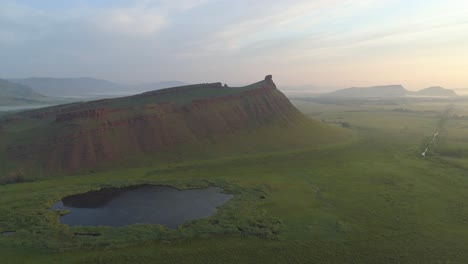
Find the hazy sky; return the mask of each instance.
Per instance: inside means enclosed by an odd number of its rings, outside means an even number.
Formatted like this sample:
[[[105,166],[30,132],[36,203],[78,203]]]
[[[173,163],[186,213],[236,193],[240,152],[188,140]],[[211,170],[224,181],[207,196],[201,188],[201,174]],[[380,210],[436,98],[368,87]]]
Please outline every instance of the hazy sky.
[[[0,0],[0,78],[40,76],[65,77],[89,76],[127,83],[166,80],[180,80],[188,82],[202,82],[221,81],[233,84],[253,82],[273,73],[275,82],[281,86],[309,84],[340,87],[385,84],[403,84],[412,90],[438,84],[450,88],[468,88],[468,0],[291,0],[285,1],[263,0],[78,0]]]

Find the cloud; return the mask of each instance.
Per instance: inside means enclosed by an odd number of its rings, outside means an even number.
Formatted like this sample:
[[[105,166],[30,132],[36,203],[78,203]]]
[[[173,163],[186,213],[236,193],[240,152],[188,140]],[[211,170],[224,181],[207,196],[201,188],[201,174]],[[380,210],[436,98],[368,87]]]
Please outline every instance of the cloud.
[[[143,36],[148,35],[152,35],[159,31],[169,24],[170,20],[170,17],[208,3],[214,0],[158,0],[139,0],[137,1],[133,1],[132,4],[124,7],[119,7],[108,10],[106,9],[101,9],[97,14],[96,22],[99,29],[105,32],[125,34],[128,35],[138,35]]]
[[[30,8],[26,6],[22,6],[14,3],[6,2],[0,3],[0,43],[13,43],[24,40],[35,34],[42,32],[49,24],[50,18],[47,14]]]
[[[129,8],[127,9],[115,9],[101,14],[95,19],[97,26],[101,31],[109,33],[116,33],[130,35],[150,35],[155,33],[164,27],[167,23],[166,17],[156,10],[151,10],[136,8]]]
[[[163,0],[159,1],[145,0],[146,4],[149,5],[153,4],[159,6],[163,9],[170,11],[176,11],[181,12],[189,10],[193,8],[201,6],[207,4],[211,2],[214,2],[214,0]]]
[[[10,63],[0,66],[0,72],[6,75],[19,76],[41,75],[64,76],[90,75],[101,78],[150,81],[160,79],[179,79],[204,81],[211,78],[215,81],[233,76],[241,82],[269,71],[285,76],[284,80],[295,82],[298,72],[314,81],[307,71],[320,68],[320,77],[346,72],[346,76],[355,75],[357,79],[367,74],[358,72],[358,65],[366,64],[366,69],[398,60],[422,62],[418,57],[430,57],[440,53],[454,61],[463,61],[459,54],[467,54],[468,36],[462,33],[468,31],[468,1],[460,0],[441,1],[437,0],[415,1],[393,0],[300,0],[282,1],[260,0],[118,0],[93,1],[89,0],[71,1],[0,0],[0,57]],[[439,58],[440,64],[450,65]],[[330,78],[330,82],[336,82],[337,78]],[[307,80],[296,80],[303,84]]]
[[[94,5],[93,2],[88,3],[84,0],[82,5],[73,6],[73,8],[62,8],[58,9],[45,7],[40,8],[16,1],[0,1],[0,42],[3,42],[23,39],[29,35],[30,39],[40,36],[45,32],[61,27],[65,24],[75,24],[74,29],[79,28],[81,32],[88,31],[98,31],[99,33],[120,34],[124,36],[142,36],[153,35],[168,25],[170,21],[170,17],[207,3],[213,0],[181,0],[177,1],[167,0],[151,0],[119,1],[114,4],[110,3],[104,6]],[[63,32],[55,32],[60,35]]]
[[[318,0],[312,1],[296,0],[285,2],[261,1],[249,2],[249,11],[242,10],[242,14],[237,17],[236,20],[226,24],[211,34],[209,38],[194,40],[190,46],[191,50],[187,52],[186,56],[206,56],[210,54],[223,52],[232,53],[237,53],[252,50],[259,51],[262,47],[278,44],[284,47],[285,42],[292,41],[300,41],[312,35],[319,35],[316,33],[322,31],[320,27],[327,21],[334,23],[334,21],[330,21],[332,15],[336,17],[353,14],[364,7],[373,5],[382,1],[374,0]],[[350,6],[344,10],[343,6]]]
[[[374,50],[379,49],[382,54],[392,52],[401,52],[404,46],[409,50],[428,45],[436,46],[445,40],[454,40],[458,38],[453,29],[465,30],[468,19],[463,14],[467,12],[467,4],[462,1],[455,1],[442,5],[436,1],[428,1],[425,5],[417,4],[408,4],[402,1],[392,0],[360,0],[356,1],[298,1],[268,5],[252,4],[250,8],[255,11],[239,18],[235,23],[230,23],[212,33],[209,38],[194,40],[182,57],[189,58],[195,57],[202,58],[213,56],[231,56],[260,59],[274,56],[276,61],[304,61],[317,59],[338,58],[353,56],[375,56]]]

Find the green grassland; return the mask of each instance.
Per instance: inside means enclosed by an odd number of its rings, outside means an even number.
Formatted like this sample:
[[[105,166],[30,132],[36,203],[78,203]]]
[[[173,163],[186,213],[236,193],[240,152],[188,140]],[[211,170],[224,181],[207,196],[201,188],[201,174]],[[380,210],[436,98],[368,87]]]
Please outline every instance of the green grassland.
[[[144,167],[48,178],[32,182],[0,186],[0,232],[17,231],[12,235],[0,237],[0,263],[468,263],[468,185],[466,155],[468,140],[468,104],[463,101],[396,100],[383,102],[357,101],[336,102],[301,99],[292,101],[305,114],[321,122],[320,126],[334,127],[331,131],[347,131],[330,136],[331,140],[322,144],[306,144],[300,140],[301,134],[297,131],[295,143],[289,145],[279,133],[272,133],[283,143],[281,149],[264,147],[260,153],[253,148],[233,156],[222,155],[223,149],[237,143],[226,140],[225,145],[210,149],[211,153],[219,152],[221,157],[182,161],[171,160],[166,163],[149,163]],[[179,188],[191,188],[215,185],[236,196],[211,217],[191,222],[172,230],[156,225],[137,225],[118,228],[96,227],[69,227],[59,223],[60,212],[48,210],[51,204],[66,195],[109,186],[123,186],[143,183],[174,185]],[[438,129],[443,131],[426,158],[420,155]],[[255,138],[263,138],[267,133],[246,134],[247,144],[255,144]],[[326,130],[316,129],[318,139],[325,140]],[[99,233],[100,236],[79,236],[75,233]],[[301,130],[313,135],[314,129]],[[455,109],[447,114],[448,107]],[[262,142],[274,141],[273,137]],[[442,127],[440,121],[447,118]]]

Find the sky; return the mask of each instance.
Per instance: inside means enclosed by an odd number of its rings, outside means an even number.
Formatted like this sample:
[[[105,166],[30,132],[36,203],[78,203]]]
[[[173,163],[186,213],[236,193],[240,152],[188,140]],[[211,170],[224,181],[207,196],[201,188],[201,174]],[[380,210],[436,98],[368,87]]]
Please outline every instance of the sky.
[[[264,0],[69,0],[0,0],[0,78],[45,77],[95,77],[123,83],[139,83],[169,80],[177,80],[193,83],[221,81],[230,84],[246,84],[261,80],[267,74],[272,74],[278,86],[290,86],[339,87],[401,84],[412,90],[438,85],[448,88],[468,88],[468,0],[290,0],[286,1]]]

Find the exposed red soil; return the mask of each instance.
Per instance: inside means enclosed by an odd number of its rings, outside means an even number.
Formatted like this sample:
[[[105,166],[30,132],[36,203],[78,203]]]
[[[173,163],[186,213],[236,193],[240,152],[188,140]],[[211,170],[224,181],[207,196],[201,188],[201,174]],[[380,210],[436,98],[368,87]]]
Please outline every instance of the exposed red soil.
[[[108,109],[106,100],[102,100],[69,107],[40,112],[33,112],[30,117],[37,118],[45,118],[55,115],[55,123],[64,125],[45,137],[40,137],[33,139],[31,144],[13,144],[8,147],[9,156],[19,161],[40,160],[45,169],[54,170],[74,171],[87,168],[92,168],[102,162],[117,162],[129,156],[162,151],[185,143],[215,136],[220,136],[273,121],[294,122],[302,116],[299,112],[282,93],[278,90],[269,76],[261,87],[231,95],[211,98],[194,100],[184,105],[178,105],[169,102],[150,104],[140,107],[145,110],[135,113],[134,108],[118,108]],[[199,85],[153,91],[137,96],[154,96],[170,93],[182,94],[189,89],[204,89]],[[222,87],[220,83],[206,84],[204,86]]]

